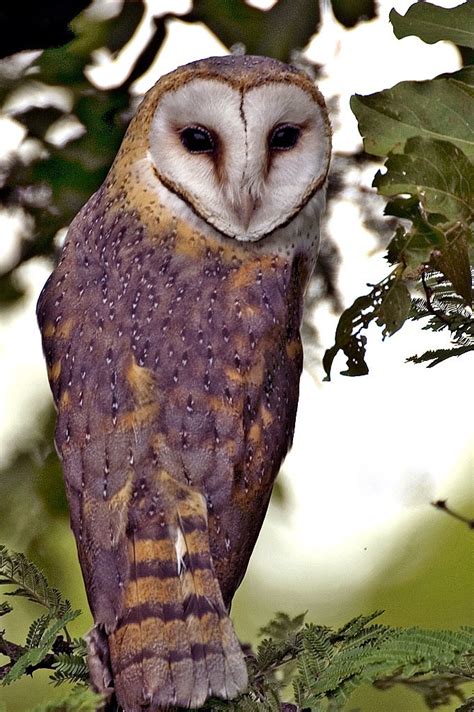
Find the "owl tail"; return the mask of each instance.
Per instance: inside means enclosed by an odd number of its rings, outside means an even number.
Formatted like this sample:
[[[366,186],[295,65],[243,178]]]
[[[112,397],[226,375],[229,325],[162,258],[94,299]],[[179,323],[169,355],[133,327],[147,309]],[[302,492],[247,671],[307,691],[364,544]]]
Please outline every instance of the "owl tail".
[[[164,507],[154,516],[160,505],[150,510],[148,501],[146,514],[154,521],[149,524],[140,517],[136,529],[128,540],[130,568],[130,577],[124,592],[124,613],[118,621],[116,629],[108,636],[113,683],[117,700],[125,712],[155,711],[161,708],[178,707],[200,707],[211,696],[232,700],[247,687],[247,671],[241,648],[224,605],[218,581],[215,574],[209,547],[206,503],[201,493],[182,486],[162,472],[159,490]]]

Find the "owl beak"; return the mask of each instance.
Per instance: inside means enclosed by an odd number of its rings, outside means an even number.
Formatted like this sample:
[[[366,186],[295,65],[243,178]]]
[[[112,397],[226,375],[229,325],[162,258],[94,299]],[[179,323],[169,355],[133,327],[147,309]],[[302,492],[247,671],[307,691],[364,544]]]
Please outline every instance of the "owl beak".
[[[236,207],[236,212],[242,226],[245,231],[248,229],[251,220],[256,207],[257,201],[247,189],[240,193],[238,205]]]

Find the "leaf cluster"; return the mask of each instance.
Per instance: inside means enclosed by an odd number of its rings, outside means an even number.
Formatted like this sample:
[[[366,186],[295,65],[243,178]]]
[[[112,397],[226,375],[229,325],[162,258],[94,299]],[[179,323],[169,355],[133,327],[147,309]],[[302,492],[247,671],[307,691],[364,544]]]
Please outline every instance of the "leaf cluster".
[[[281,613],[261,632],[272,635],[261,642],[255,655],[249,656],[250,689],[236,701],[228,703],[213,701],[207,709],[223,711],[230,708],[236,712],[255,712],[259,710],[306,709],[316,712],[343,710],[354,691],[363,684],[374,684],[382,690],[397,684],[407,685],[420,694],[431,709],[450,702],[453,697],[464,703],[464,696],[459,686],[472,678],[474,657],[474,629],[465,628],[459,631],[425,630],[417,628],[399,629],[373,622],[381,613],[377,612],[368,616],[359,616],[337,630],[311,623],[303,624],[304,615],[293,619]],[[285,701],[290,694],[289,682],[293,690],[293,700]]]
[[[50,586],[43,573],[21,553],[9,552],[4,546],[0,546],[0,586],[14,586],[13,590],[5,592],[6,597],[24,598],[44,608],[47,611],[32,621],[23,644],[13,643],[6,640],[4,631],[0,631],[0,653],[10,658],[10,663],[0,667],[0,678],[2,685],[7,685],[17,680],[25,674],[31,674],[35,669],[44,668],[54,670],[51,680],[57,683],[64,680],[83,681],[87,680],[87,670],[84,659],[85,649],[82,641],[74,641],[68,633],[67,625],[79,616],[80,611],[72,609],[69,601],[63,598],[58,590]],[[0,607],[0,615],[8,615],[13,609],[9,602],[3,602]]]
[[[362,375],[368,372],[366,360],[367,328],[373,321],[382,328],[382,336],[392,335],[409,319],[428,319],[424,328],[435,331],[447,330],[452,347],[430,351],[410,359],[416,363],[430,361],[432,366],[452,356],[458,356],[474,349],[473,334],[474,326],[472,281],[474,249],[474,66],[467,66],[456,73],[421,82],[403,82],[389,89],[367,96],[352,96],[351,107],[358,120],[366,152],[387,158],[383,171],[378,170],[373,183],[379,194],[390,198],[384,213],[399,219],[400,223],[387,249],[386,258],[391,266],[391,272],[367,294],[358,298],[341,316],[336,332],[335,343],[325,354],[323,364],[329,380],[334,357],[342,350],[348,365],[343,375]],[[413,34],[428,42],[446,39],[474,48],[474,37],[465,22],[474,12],[468,2],[451,9],[443,9],[429,3],[419,3],[410,7],[404,17],[393,11],[390,16],[397,38]]]
[[[370,615],[357,617],[335,630],[326,626],[305,622],[305,613],[293,618],[281,612],[260,631],[261,641],[256,651],[246,650],[249,675],[249,691],[233,701],[210,700],[205,707],[213,712],[280,712],[283,708],[288,712],[301,708],[317,712],[343,710],[354,690],[365,684],[375,684],[382,690],[397,684],[408,685],[422,696],[431,710],[455,697],[464,704],[460,709],[468,709],[460,685],[474,678],[474,627],[453,631],[393,628],[373,621],[381,615],[379,611]],[[0,652],[11,658],[11,663],[0,669],[3,686],[41,668],[50,669],[52,684],[74,683],[75,687],[56,700],[34,708],[33,712],[93,712],[100,706],[101,698],[87,688],[86,642],[81,639],[71,640],[66,627],[78,614],[46,580],[36,566],[21,554],[9,552],[0,546],[0,584],[16,586],[7,596],[24,597],[46,608],[46,613],[32,621],[24,644],[10,643],[0,633]],[[3,602],[0,609],[0,615],[8,615],[13,607]]]

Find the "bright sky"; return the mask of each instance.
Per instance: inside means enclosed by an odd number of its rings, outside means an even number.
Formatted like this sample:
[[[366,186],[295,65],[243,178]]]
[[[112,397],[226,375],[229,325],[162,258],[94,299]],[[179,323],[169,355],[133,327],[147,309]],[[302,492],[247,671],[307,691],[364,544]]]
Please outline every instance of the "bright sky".
[[[285,482],[294,505],[289,526],[273,516],[266,524],[254,558],[254,566],[275,571],[280,562],[287,576],[293,569],[296,576],[303,562],[310,578],[323,566],[326,580],[338,580],[349,564],[353,573],[353,586],[362,581],[390,552],[400,534],[434,512],[428,505],[432,499],[449,496],[453,504],[462,505],[459,467],[473,456],[471,418],[458,417],[455,439],[433,418],[435,412],[453,413],[467,383],[472,383],[472,362],[467,355],[432,369],[403,363],[406,357],[435,345],[435,336],[420,333],[418,326],[409,325],[383,344],[376,329],[369,334],[368,358],[371,371],[368,376],[350,380],[338,375],[344,359],[335,363],[333,382],[321,384],[322,372],[304,374],[294,447],[284,466]],[[351,150],[360,140],[355,119],[349,109],[349,96],[354,93],[369,93],[388,87],[401,80],[429,78],[458,68],[458,54],[447,42],[429,46],[414,38],[397,41],[386,18],[392,5],[403,14],[412,2],[381,0],[379,19],[346,32],[327,15],[322,30],[307,48],[307,56],[325,66],[325,75],[319,86],[327,97],[340,93],[340,111],[333,141],[337,150]],[[35,301],[48,272],[44,262],[36,261],[22,268],[21,278],[28,286],[28,299],[3,317],[0,326],[0,460],[5,462],[14,439],[27,439],[41,409],[50,395],[34,315]],[[366,290],[366,282],[381,280],[388,270],[380,254],[373,254],[376,242],[364,226],[353,194],[344,197],[335,207],[329,224],[343,257],[339,283],[347,305]],[[151,70],[136,85],[137,93],[146,90],[159,76],[179,65],[200,57],[225,53],[225,49],[204,27],[175,21],[168,26],[168,38]],[[17,217],[0,215],[0,261],[10,262],[16,243],[14,235],[19,226]],[[101,85],[120,80],[121,64],[114,68],[103,54],[91,75]],[[337,320],[321,308],[314,316],[326,347],[331,346]],[[18,126],[5,119],[0,125],[0,135],[7,146],[16,146],[23,136]],[[157,0],[149,3],[156,12],[189,8],[187,2]],[[146,38],[152,17],[149,13],[142,24],[140,38]],[[137,46],[126,48],[122,61],[126,67]],[[367,173],[363,181],[369,187],[373,176]]]

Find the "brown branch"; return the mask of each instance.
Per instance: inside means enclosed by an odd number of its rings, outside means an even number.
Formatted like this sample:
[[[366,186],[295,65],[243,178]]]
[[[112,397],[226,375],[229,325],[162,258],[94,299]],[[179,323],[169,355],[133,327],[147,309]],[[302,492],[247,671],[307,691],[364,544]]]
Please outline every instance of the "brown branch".
[[[58,635],[52,645],[53,653],[47,653],[43,659],[38,664],[26,666],[25,673],[31,676],[37,669],[46,669],[50,670],[54,669],[53,664],[57,662],[56,653],[72,653],[72,646],[66,641],[62,635]],[[2,680],[9,672],[13,666],[21,656],[27,652],[29,649],[7,640],[0,635],[0,654],[9,658],[10,662],[0,667],[0,680]]]
[[[445,512],[452,517],[465,524],[471,529],[474,530],[474,518],[470,518],[466,517],[451,509],[447,504],[447,500],[438,500],[431,503],[433,507],[441,511]]]

